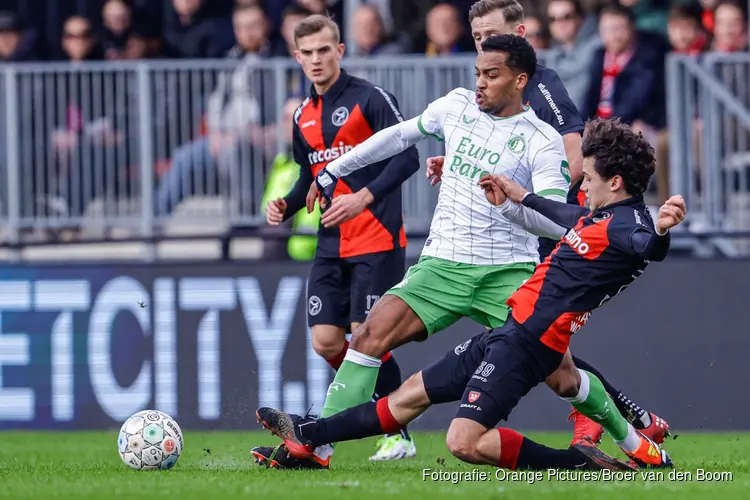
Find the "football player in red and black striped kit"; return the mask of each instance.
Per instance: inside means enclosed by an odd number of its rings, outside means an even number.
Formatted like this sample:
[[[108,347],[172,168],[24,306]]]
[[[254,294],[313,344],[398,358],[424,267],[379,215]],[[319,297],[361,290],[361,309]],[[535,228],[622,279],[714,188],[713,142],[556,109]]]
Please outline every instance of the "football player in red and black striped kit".
[[[483,332],[448,352],[444,357],[408,379],[396,392],[378,401],[355,406],[327,418],[317,420],[263,408],[257,411],[265,426],[284,439],[288,452],[297,457],[309,456],[317,446],[394,431],[416,418],[432,404],[461,400],[446,439],[451,453],[468,463],[496,465],[508,469],[576,469],[580,468],[673,467],[669,454],[622,417],[597,376],[576,367],[568,349],[572,335],[581,330],[594,311],[620,293],[643,273],[650,261],[664,260],[671,242],[668,230],[684,220],[686,209],[682,196],[673,196],[660,208],[656,223],[652,220],[642,196],[655,169],[654,150],[645,139],[617,120],[593,120],[586,125],[583,141],[583,191],[587,193],[588,208],[552,201],[530,193],[506,177],[487,174],[480,181],[491,204],[498,206],[509,200],[535,210],[568,231],[536,271],[508,300],[512,315],[503,327]],[[494,427],[508,416],[522,398],[555,371],[567,373],[565,399],[583,414],[605,427],[632,462],[627,465],[604,454],[592,443],[575,443],[565,450],[552,449],[535,442],[510,429]]]
[[[419,169],[419,156],[414,146],[388,160],[374,164],[340,179],[332,205],[324,209],[318,235],[318,244],[308,283],[308,323],[312,330],[313,348],[336,370],[341,366],[347,351],[346,331],[353,331],[362,323],[377,300],[402,279],[405,272],[405,249],[407,242],[403,225],[401,184]],[[403,120],[396,99],[386,90],[348,74],[338,66],[344,51],[337,25],[326,16],[316,15],[304,19],[295,30],[296,56],[312,85],[309,96],[295,113],[293,147],[295,160],[300,166],[300,177],[287,197],[271,201],[266,208],[268,222],[273,225],[283,222],[307,205],[306,198],[310,184],[325,166],[374,134]],[[403,430],[384,437],[372,461],[413,457],[417,449],[407,431]],[[401,384],[400,369],[390,352],[383,357],[374,395],[375,399],[388,395]],[[328,468],[328,458],[316,456],[306,464],[295,463],[294,467]],[[252,450],[257,461],[268,461],[272,449],[261,447]],[[272,465],[286,465],[277,452]]]

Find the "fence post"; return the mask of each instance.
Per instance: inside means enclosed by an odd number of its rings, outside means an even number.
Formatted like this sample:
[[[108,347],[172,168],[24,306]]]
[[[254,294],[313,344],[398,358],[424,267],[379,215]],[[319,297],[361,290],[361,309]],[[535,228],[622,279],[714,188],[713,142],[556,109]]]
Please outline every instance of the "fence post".
[[[6,193],[8,216],[7,227],[9,243],[16,244],[20,242],[21,197],[20,172],[20,146],[18,96],[17,73],[13,66],[8,66],[5,70],[5,106],[6,114],[5,118],[6,140]],[[12,253],[12,258],[15,262],[21,257],[15,249]]]
[[[675,54],[669,54],[667,60],[666,82],[667,94],[667,118],[669,125],[669,176],[671,192],[683,193],[689,204],[692,193],[688,190],[686,170],[689,168],[686,159],[687,148],[694,146],[686,144],[686,133],[688,129],[692,130],[692,118],[685,116],[686,107],[682,103],[686,102],[685,81],[687,71],[681,63],[679,56]]]
[[[140,63],[137,69],[138,103],[139,109],[138,130],[139,158],[141,186],[141,236],[147,238],[153,237],[154,229],[154,178],[155,172],[152,136],[154,132],[153,125],[152,89],[150,83],[150,67],[145,63]],[[152,262],[155,258],[155,251],[153,243],[149,248],[148,260]]]

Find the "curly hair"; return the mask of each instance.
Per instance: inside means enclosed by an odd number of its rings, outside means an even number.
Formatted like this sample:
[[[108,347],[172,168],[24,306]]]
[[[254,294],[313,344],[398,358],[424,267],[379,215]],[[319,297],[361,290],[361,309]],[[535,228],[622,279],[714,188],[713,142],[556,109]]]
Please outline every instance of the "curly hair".
[[[636,134],[633,130],[618,119],[602,119],[596,118],[586,123],[584,131],[582,146],[582,153],[584,158],[594,157],[594,168],[599,176],[608,180],[618,175],[623,179],[625,190],[632,196],[642,195],[647,188],[651,177],[655,171],[655,154],[654,149],[640,133]]]
[[[502,52],[507,53],[508,57],[505,63],[509,68],[520,73],[525,73],[530,81],[534,75],[536,70],[537,62],[536,54],[533,48],[525,38],[512,34],[504,34],[502,35],[494,35],[488,38],[482,43],[481,48],[482,52]]]

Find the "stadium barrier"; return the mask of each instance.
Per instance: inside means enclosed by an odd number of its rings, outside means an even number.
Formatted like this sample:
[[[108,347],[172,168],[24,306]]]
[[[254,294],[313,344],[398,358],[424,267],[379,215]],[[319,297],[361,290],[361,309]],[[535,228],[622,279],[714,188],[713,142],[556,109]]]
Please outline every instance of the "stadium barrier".
[[[750,87],[747,78],[750,74],[750,56],[746,54],[726,54],[710,53],[699,59],[682,55],[671,55],[667,61],[668,89],[668,118],[670,137],[670,176],[672,192],[684,193],[689,209],[689,230],[697,235],[704,232],[744,233],[742,238],[725,239],[715,237],[714,241],[726,255],[747,255],[750,251],[750,239],[747,234],[750,229],[750,106]]]
[[[286,100],[303,95],[308,85],[294,60],[276,59],[240,63],[222,60],[66,64],[57,63],[5,65],[0,72],[0,192],[0,245],[25,245],[71,228],[76,239],[139,238],[146,240],[178,236],[227,234],[228,229],[263,225],[261,201],[266,175],[276,153],[287,151],[283,116]],[[750,125],[747,98],[748,55],[709,54],[700,59],[670,55],[667,73],[672,191],[686,192],[690,209],[690,233],[720,244],[723,254],[747,255],[750,249],[748,149]],[[432,101],[458,86],[474,88],[473,55],[434,58],[407,56],[369,59],[345,59],[344,68],[386,88],[396,96],[404,117],[416,116]],[[425,232],[430,222],[438,191],[417,174],[404,186],[404,213],[408,232]],[[419,144],[420,160],[442,153],[442,146],[432,140]],[[736,236],[741,231],[746,240],[724,242],[716,236]],[[218,173],[203,168],[210,155]]]
[[[151,406],[173,415],[184,428],[255,429],[254,409],[260,405],[278,406],[292,412],[319,411],[333,372],[312,349],[306,323],[305,264],[254,263],[241,266],[219,263],[198,265],[65,265],[0,267],[0,429],[81,429],[116,428],[133,412]],[[668,419],[675,430],[750,429],[750,408],[741,394],[716,389],[750,385],[750,372],[744,368],[750,340],[744,333],[746,325],[746,283],[750,282],[750,266],[734,261],[672,259],[654,265],[625,293],[596,313],[583,331],[573,338],[573,352],[600,368],[612,383],[645,407]],[[424,342],[408,344],[394,352],[405,378],[483,330],[466,319]],[[568,407],[545,387],[538,387],[523,401],[509,422],[520,429],[565,430]],[[415,428],[444,430],[457,408],[453,403],[431,409],[415,423]]]

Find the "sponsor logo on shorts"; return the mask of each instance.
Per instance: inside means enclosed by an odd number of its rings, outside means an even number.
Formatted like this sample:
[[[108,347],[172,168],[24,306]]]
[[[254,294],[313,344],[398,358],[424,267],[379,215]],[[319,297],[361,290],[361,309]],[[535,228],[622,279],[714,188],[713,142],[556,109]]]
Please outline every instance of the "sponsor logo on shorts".
[[[481,394],[481,393],[475,391],[471,391],[468,396],[468,399],[469,403],[474,403],[480,398]]]
[[[482,411],[482,409],[480,406],[472,404],[461,404],[460,407],[474,410],[478,411]]]
[[[308,303],[308,311],[311,316],[315,316],[321,312],[322,306],[322,302],[320,298],[316,296],[310,296]]]
[[[454,352],[457,355],[459,355],[467,350],[472,340],[471,339],[455,347]]]

